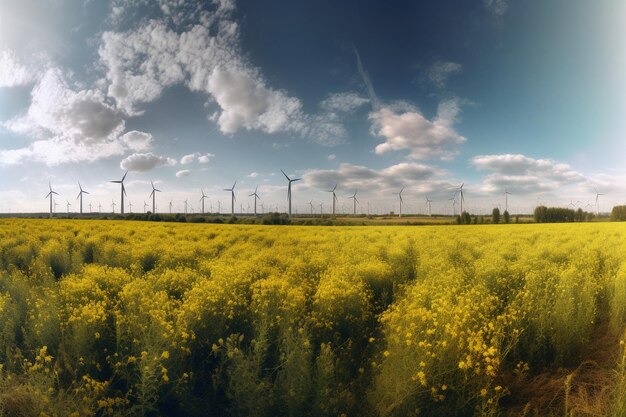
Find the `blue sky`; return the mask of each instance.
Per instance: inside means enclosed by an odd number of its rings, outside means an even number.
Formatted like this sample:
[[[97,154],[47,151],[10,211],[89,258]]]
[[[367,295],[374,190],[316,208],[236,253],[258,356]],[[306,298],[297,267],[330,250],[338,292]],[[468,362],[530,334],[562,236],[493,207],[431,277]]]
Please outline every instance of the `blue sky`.
[[[238,203],[246,210],[253,200],[248,196],[257,185],[265,208],[285,210],[287,184],[279,169],[303,178],[293,189],[294,208],[308,212],[310,199],[327,213],[332,202],[325,191],[338,183],[340,206],[352,207],[347,197],[358,189],[359,211],[397,211],[393,193],[405,186],[405,211],[426,211],[425,198],[433,199],[433,212],[449,212],[455,187],[465,182],[466,207],[478,213],[503,204],[505,187],[512,193],[509,204],[515,212],[530,211],[537,201],[557,205],[573,203],[590,210],[599,191],[602,211],[626,200],[626,173],[623,168],[626,97],[625,3],[618,0],[556,0],[551,2],[499,0],[397,2],[329,1],[304,2],[235,0],[184,2],[172,1],[0,1],[0,211],[45,211],[48,181],[59,191],[59,210],[69,201],[77,211],[78,180],[91,193],[84,202],[109,211],[112,199],[119,203],[118,188],[109,182],[129,170],[127,188],[134,211],[141,211],[153,180],[163,192],[157,200],[158,211],[166,212],[169,200],[178,212],[187,198],[197,212],[201,187],[209,196],[207,207],[227,204],[229,197],[223,190],[237,180]]]

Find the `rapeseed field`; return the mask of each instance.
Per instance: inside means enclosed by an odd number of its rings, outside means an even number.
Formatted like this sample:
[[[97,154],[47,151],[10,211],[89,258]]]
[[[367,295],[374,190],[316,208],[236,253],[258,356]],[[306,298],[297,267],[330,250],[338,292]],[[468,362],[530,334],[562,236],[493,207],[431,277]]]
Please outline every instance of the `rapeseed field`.
[[[622,342],[626,319],[626,224],[604,224],[394,227],[311,227],[179,224],[120,221],[0,220],[0,416],[473,416],[524,415],[626,415],[626,358]],[[588,391],[598,397],[591,412],[572,400],[574,373],[566,375],[560,399],[544,409],[520,404],[520,387],[532,388],[534,377],[549,370],[579,369],[600,335],[611,342],[601,347],[614,353],[614,366],[597,389]]]

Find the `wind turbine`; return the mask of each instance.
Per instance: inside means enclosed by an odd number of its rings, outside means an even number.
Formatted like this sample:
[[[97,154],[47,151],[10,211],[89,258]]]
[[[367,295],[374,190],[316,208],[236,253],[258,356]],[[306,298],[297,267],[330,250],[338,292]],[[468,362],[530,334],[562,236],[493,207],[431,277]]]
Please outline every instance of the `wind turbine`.
[[[456,195],[451,198],[447,200],[450,201],[452,201],[453,209],[453,216],[456,216]]]
[[[152,213],[155,214],[156,212],[156,207],[155,202],[156,192],[161,192],[161,190],[155,188],[153,182],[151,181],[152,190],[149,196],[150,197],[152,197],[152,209],[153,207]]]
[[[49,182],[49,193],[43,198],[49,198],[50,200],[50,218],[54,217],[53,216],[53,196],[54,194],[59,195],[58,193],[52,190],[51,185]]]
[[[464,183],[462,183],[459,188],[460,200],[460,209],[461,215],[463,212],[463,206],[464,198],[463,189]]]
[[[596,191],[596,196],[595,200],[597,216],[599,217],[599,196],[603,196],[605,194],[598,193],[597,188]]]
[[[54,211],[56,214],[56,210],[59,204],[55,201],[57,200],[54,200]]]
[[[310,200],[309,204],[310,206],[310,213],[312,217],[313,215],[313,200]]]
[[[354,194],[353,195],[349,197],[349,199],[353,199],[353,215],[356,216],[356,206],[358,202],[358,200],[356,197],[358,190],[355,190]]]
[[[320,202],[320,216],[323,216],[323,202]],[[334,213],[333,216],[334,218]]]
[[[124,214],[124,195],[126,195],[126,193],[124,185],[124,181],[128,172],[127,170],[122,179],[118,181],[109,181],[112,183],[117,183],[121,184],[121,207],[120,205],[121,214]]]
[[[509,212],[508,211],[508,195],[512,194],[505,188],[505,190],[503,194],[505,197],[505,211]]]
[[[172,207],[173,203],[172,199],[169,203],[169,214],[172,214]]]
[[[234,215],[234,206],[236,199],[234,191],[236,184],[236,180],[232,187],[228,189],[224,189],[224,191],[230,191],[231,193],[231,215],[235,216]]]
[[[260,200],[260,196],[259,198],[257,191],[258,191],[258,184],[255,188],[255,189],[254,193],[253,193],[248,196],[253,196],[254,198],[254,216],[257,216],[257,199]]]
[[[221,212],[221,202],[222,201],[218,200],[218,209],[217,213],[220,214]]]
[[[67,202],[67,212],[69,215],[69,211],[71,204],[68,200],[66,200]]]
[[[399,213],[399,217],[403,216],[402,215],[402,206],[403,202],[402,193],[405,188],[404,186],[398,193],[393,193],[394,195],[398,195],[399,199],[399,206],[400,210]]]
[[[99,203],[98,206],[99,211],[98,212],[100,215],[101,211],[101,203]]]
[[[188,213],[188,199],[185,199],[184,204],[184,214],[187,215]]]
[[[79,187],[80,190],[77,197],[77,201],[80,197],[80,214],[84,213],[83,212],[83,194],[88,194],[90,193],[84,190],[83,190],[81,185],[79,181],[78,183]]]
[[[335,209],[337,198],[335,191],[337,187],[337,183],[333,188],[334,189],[330,190],[326,191],[332,193],[332,214],[334,218],[335,216]]]
[[[292,183],[301,180],[301,178],[297,178],[291,179],[281,168],[281,171],[285,177],[288,181],[288,192],[287,196],[288,202],[288,215],[291,216],[292,208],[292,198],[291,200],[292,192],[291,194]]]
[[[430,200],[427,196],[426,201],[428,208],[428,215],[431,217],[432,216],[431,207],[432,200]]]
[[[202,195],[200,199],[201,205],[201,209],[203,215],[205,211],[204,200],[209,197],[205,195],[203,189],[201,189],[201,193]]]
[[[143,206],[143,211],[144,215],[146,213],[146,209],[148,206],[148,205],[145,201],[144,199]]]
[[[129,212],[132,213],[132,203],[130,200],[128,204],[129,206]]]
[[[112,209],[112,213],[115,213],[115,210],[114,212],[116,204],[115,203],[113,199],[112,201],[112,205],[111,203]]]
[[[90,202],[88,206],[89,206],[90,212],[91,214],[92,212],[92,203]]]

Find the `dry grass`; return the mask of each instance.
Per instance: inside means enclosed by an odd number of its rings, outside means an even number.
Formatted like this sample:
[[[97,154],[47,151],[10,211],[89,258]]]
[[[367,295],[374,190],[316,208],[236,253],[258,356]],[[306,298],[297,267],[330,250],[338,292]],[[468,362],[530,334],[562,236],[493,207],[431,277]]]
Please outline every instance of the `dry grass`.
[[[568,368],[547,369],[533,376],[514,382],[511,387],[511,396],[508,400],[510,404],[505,414],[510,417],[517,416],[529,417],[552,416],[579,417],[605,417],[612,416],[612,406],[615,388],[617,382],[615,370],[619,354],[619,339],[605,324],[598,327],[591,341],[583,353],[581,363],[575,368]]]

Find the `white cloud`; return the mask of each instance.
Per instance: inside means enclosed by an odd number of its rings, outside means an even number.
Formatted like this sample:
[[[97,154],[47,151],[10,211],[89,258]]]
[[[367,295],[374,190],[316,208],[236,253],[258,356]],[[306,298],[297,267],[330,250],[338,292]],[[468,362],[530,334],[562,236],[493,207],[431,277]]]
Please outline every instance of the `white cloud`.
[[[181,171],[177,171],[175,175],[179,178],[184,177],[190,176],[191,172],[190,170],[179,170]]]
[[[416,190],[423,192],[430,190],[434,183],[435,178],[443,175],[445,171],[427,165],[411,162],[406,162],[379,169],[375,169],[365,166],[343,163],[336,169],[314,169],[306,171],[303,176],[304,183],[310,187],[318,189],[331,189],[335,184],[339,184],[339,188],[343,190],[352,190],[357,189],[371,193],[376,192],[389,192],[402,187],[411,185]]]
[[[134,171],[148,171],[157,167],[164,166],[172,166],[176,165],[176,160],[171,158],[158,155],[151,152],[146,153],[135,153],[125,158],[120,162],[120,166],[123,170]]]
[[[35,140],[31,145],[26,148],[0,151],[0,162],[13,164],[31,160],[40,161],[52,165],[68,162],[92,161],[123,153],[126,145],[118,139],[124,128],[124,120],[121,113],[108,103],[99,90],[76,90],[68,82],[59,68],[51,68],[45,72],[31,92],[31,103],[26,113],[3,123],[5,128],[15,133],[27,136]]]
[[[570,165],[549,159],[537,159],[518,154],[500,154],[496,155],[482,155],[472,158],[471,162],[477,169],[492,171],[483,179],[482,192],[500,192],[506,188],[513,192],[520,193],[534,193],[553,190],[566,186],[580,184],[585,181],[585,176],[573,169]]]
[[[328,155],[327,159],[332,161],[333,160],[337,159],[336,158],[336,155],[335,154],[331,154],[329,155]]]
[[[211,153],[205,153],[207,154],[199,155],[198,158],[198,162],[201,163],[205,164],[210,162],[210,161],[215,155]]]
[[[257,178],[259,175],[259,173],[255,172],[253,172],[249,174],[248,173],[247,177],[252,178]]]
[[[153,142],[153,138],[151,134],[139,131],[134,130],[124,134],[120,138],[126,145],[130,149],[136,151],[141,151],[146,150],[151,148]]]
[[[407,111],[402,113],[394,112],[389,108],[383,107],[370,113],[369,117],[372,122],[372,133],[385,138],[385,142],[376,146],[375,150],[377,154],[399,150],[410,150],[409,157],[415,159],[439,158],[448,160],[458,153],[454,147],[466,141],[464,137],[457,133],[454,127],[460,108],[458,99],[442,101],[439,105],[437,115],[432,121],[427,119],[418,111]]]
[[[194,24],[188,21],[176,31],[166,20],[151,20],[135,29],[125,32],[104,32],[99,50],[100,60],[106,70],[106,82],[108,95],[114,99],[119,107],[130,114],[141,114],[140,105],[156,100],[166,88],[176,85],[184,85],[192,91],[206,93],[211,99],[210,104],[217,105],[218,111],[211,111],[210,120],[217,123],[221,132],[225,134],[232,134],[242,130],[259,130],[266,133],[291,132],[327,145],[332,145],[344,141],[346,131],[332,114],[307,115],[303,112],[301,101],[285,92],[268,86],[257,68],[251,65],[241,52],[239,26],[231,17],[235,4],[230,1],[219,1],[213,13],[204,12],[190,13],[190,18],[195,16]],[[168,18],[172,18],[174,28],[180,19],[174,10],[184,10],[185,6],[168,2],[160,9]]]
[[[462,65],[454,62],[439,61],[435,61],[428,70],[427,73],[428,78],[436,87],[441,88],[445,87],[450,76],[460,73],[462,70]]]
[[[269,133],[290,130],[298,130],[302,128],[300,120],[302,105],[298,99],[289,96],[284,92],[270,89],[265,86],[264,82],[245,70],[233,69],[225,70],[217,67],[210,75],[208,81],[208,90],[222,109],[217,121],[221,131],[225,133],[234,133],[242,128],[249,129],[257,129]]]
[[[13,87],[27,85],[34,82],[36,78],[36,74],[21,63],[13,51],[8,49],[0,51],[0,88],[5,87]]]
[[[187,154],[189,155],[185,155],[181,158],[180,163],[184,165],[187,164],[193,163],[196,157],[196,154]]]
[[[361,96],[354,92],[346,92],[342,93],[335,93],[329,94],[327,98],[320,103],[320,107],[331,112],[337,111],[338,112],[350,113],[354,111],[358,108],[370,102],[370,100]]]

